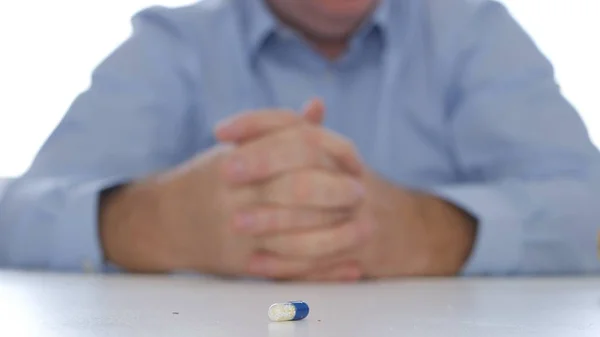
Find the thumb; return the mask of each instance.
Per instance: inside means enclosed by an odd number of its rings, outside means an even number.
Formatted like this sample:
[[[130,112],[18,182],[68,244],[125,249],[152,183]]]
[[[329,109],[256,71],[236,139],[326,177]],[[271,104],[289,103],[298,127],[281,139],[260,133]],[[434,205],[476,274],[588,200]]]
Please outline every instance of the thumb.
[[[319,125],[323,122],[325,111],[325,107],[323,102],[319,99],[310,100],[303,110],[302,116],[310,123]]]

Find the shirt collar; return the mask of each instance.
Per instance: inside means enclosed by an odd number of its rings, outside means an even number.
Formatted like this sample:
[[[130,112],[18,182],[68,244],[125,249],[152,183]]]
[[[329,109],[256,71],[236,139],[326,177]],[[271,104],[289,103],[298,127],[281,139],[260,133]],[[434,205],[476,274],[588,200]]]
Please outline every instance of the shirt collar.
[[[264,0],[242,0],[237,2],[242,3],[244,7],[242,9],[245,20],[245,27],[249,51],[251,55],[255,54],[265,42],[269,36],[273,34],[278,29],[278,22],[267,6]]]
[[[279,31],[283,30],[279,23],[270,10],[264,0],[243,0],[237,2],[242,3],[246,25],[245,25],[249,55],[253,57],[258,53],[268,38]],[[380,0],[380,2],[371,16],[358,31],[357,36],[359,38],[366,36],[372,29],[380,29],[386,40],[389,33],[391,2],[393,0]]]
[[[371,17],[371,22],[378,27],[383,30],[386,34],[389,32],[391,11],[391,0],[381,0]]]

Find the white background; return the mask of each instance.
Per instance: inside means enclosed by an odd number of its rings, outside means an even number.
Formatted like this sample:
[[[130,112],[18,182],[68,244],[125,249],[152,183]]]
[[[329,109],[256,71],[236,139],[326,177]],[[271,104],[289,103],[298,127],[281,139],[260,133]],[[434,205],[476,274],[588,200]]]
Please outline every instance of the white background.
[[[36,0],[32,1],[4,1],[0,7],[0,178],[20,175],[27,169],[40,146],[59,121],[76,95],[87,87],[91,70],[130,33],[130,16],[142,8],[155,4],[175,6],[194,2],[189,0]],[[557,77],[565,94],[581,113],[596,144],[600,144],[600,86],[597,82],[600,78],[600,19],[600,0],[503,0],[515,16],[536,40],[539,46],[554,63],[557,71]]]

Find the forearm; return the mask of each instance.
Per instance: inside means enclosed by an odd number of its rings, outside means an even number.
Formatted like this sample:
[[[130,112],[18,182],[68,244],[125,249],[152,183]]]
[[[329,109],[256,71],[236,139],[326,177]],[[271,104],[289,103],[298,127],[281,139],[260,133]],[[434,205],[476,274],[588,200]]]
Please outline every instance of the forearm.
[[[168,232],[164,230],[169,221],[168,200],[167,191],[157,178],[152,177],[144,180],[108,190],[102,193],[100,201],[99,222],[99,230],[100,240],[106,260],[129,272],[157,273],[168,272],[178,268],[177,260],[173,255],[173,248],[168,246]]]
[[[470,215],[455,205],[429,194],[414,191],[412,193],[415,204],[415,215],[410,218],[419,226],[423,228],[423,253],[426,258],[421,267],[421,273],[425,275],[453,276],[459,274],[471,254],[476,235],[476,220]]]
[[[408,254],[394,254],[390,259],[396,259],[391,263],[397,266],[402,266],[402,275],[423,276],[446,276],[455,275],[459,273],[471,252],[476,233],[475,219],[454,205],[432,195],[417,191],[413,191],[397,186],[392,183],[373,176],[370,180],[375,192],[371,199],[373,203],[372,209],[377,222],[381,227],[402,227],[403,231],[397,231],[398,235],[405,237],[396,244],[407,246],[402,249]]]

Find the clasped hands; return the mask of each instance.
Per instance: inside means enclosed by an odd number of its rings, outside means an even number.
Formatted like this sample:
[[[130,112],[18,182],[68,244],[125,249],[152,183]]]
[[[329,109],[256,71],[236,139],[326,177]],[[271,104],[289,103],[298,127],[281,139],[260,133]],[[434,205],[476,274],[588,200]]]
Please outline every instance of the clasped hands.
[[[246,272],[255,276],[279,279],[300,279],[320,281],[350,281],[359,279],[363,274],[360,264],[360,253],[372,237],[376,225],[365,208],[367,188],[364,178],[366,172],[351,142],[321,126],[324,108],[320,101],[312,101],[301,115],[286,111],[272,111],[252,112],[236,116],[217,127],[216,134],[218,140],[236,145],[225,157],[221,166],[221,173],[230,188],[237,190],[233,215],[229,223],[233,235],[245,235],[252,238],[254,251],[248,261]]]
[[[159,271],[189,270],[216,275],[240,277],[248,276],[282,280],[328,281],[354,281],[359,279],[419,275],[452,275],[458,272],[471,250],[476,228],[473,218],[455,206],[436,197],[397,186],[380,178],[361,161],[352,143],[321,125],[325,110],[323,104],[316,100],[311,102],[302,114],[286,111],[269,110],[244,113],[231,118],[216,127],[215,133],[218,145],[171,169],[103,195],[100,216],[100,234],[106,258],[125,269],[135,271]]]

